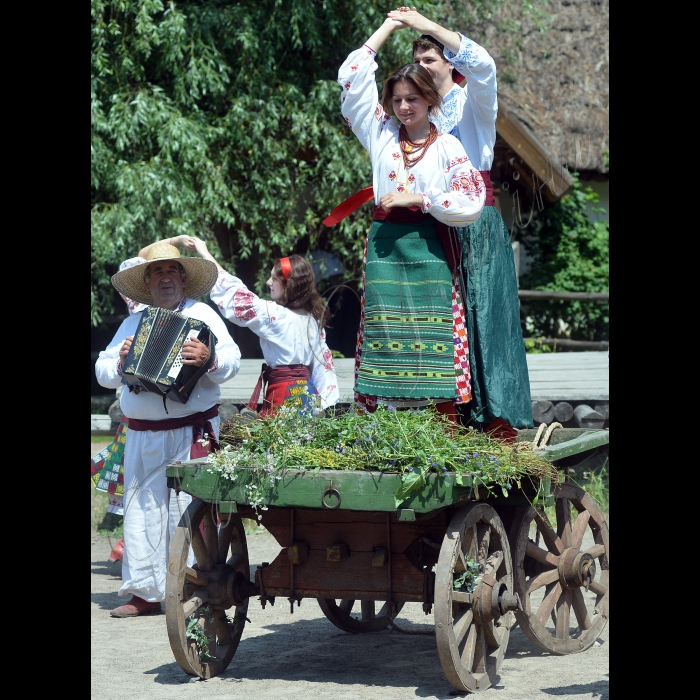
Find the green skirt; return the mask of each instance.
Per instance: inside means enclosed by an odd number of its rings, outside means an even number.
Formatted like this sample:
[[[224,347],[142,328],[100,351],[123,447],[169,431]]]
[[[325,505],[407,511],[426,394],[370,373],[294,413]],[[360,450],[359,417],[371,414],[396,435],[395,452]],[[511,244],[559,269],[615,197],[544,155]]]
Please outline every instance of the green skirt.
[[[455,400],[456,393],[452,300],[452,276],[432,219],[423,222],[407,224],[374,221],[369,232],[365,272],[363,336],[355,389],[359,394],[381,398]]]
[[[462,271],[466,282],[465,307],[470,355],[472,390],[472,400],[469,407],[471,421],[479,423],[489,423],[499,418],[517,429],[533,427],[529,378],[520,320],[517,278],[509,231],[495,207],[487,205],[475,224],[457,229],[462,251]]]

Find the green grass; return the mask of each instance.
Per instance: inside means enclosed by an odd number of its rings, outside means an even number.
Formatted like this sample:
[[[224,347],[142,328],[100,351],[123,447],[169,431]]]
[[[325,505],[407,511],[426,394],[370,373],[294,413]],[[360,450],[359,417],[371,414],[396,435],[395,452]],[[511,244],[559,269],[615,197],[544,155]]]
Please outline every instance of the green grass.
[[[609,473],[607,467],[607,460],[603,465],[593,470],[587,471],[583,471],[579,474],[575,473],[570,474],[570,478],[572,483],[584,489],[596,502],[600,508],[606,520],[609,521]],[[545,512],[551,523],[556,523],[556,518],[554,505],[545,508]],[[572,504],[572,514],[575,518],[576,512]]]

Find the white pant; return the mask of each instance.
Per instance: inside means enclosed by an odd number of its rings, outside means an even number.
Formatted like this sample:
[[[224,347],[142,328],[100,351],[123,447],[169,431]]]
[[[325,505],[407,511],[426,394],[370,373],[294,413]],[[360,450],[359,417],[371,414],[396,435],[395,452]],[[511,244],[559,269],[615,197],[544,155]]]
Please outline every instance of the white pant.
[[[192,500],[191,496],[183,491],[177,496],[174,490],[167,488],[166,467],[178,460],[188,460],[192,441],[192,426],[164,431],[143,431],[129,430],[124,453],[124,556],[122,566],[122,583],[118,596],[135,595],[149,602],[159,602],[165,600],[166,575],[170,543],[183,513]],[[210,421],[217,437],[219,430],[219,417]],[[190,566],[195,562],[191,550],[187,561]]]

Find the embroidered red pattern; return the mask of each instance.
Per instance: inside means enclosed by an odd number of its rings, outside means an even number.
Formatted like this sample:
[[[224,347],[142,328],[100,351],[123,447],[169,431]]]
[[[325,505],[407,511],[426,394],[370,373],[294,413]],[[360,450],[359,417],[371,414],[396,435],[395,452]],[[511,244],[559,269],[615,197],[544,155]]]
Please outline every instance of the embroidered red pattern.
[[[235,292],[233,299],[233,308],[235,317],[248,322],[257,316],[253,304],[253,302],[255,295],[248,291],[239,290]]]
[[[477,195],[484,191],[485,188],[482,176],[478,171],[474,170],[469,173],[460,172],[453,175],[450,182],[450,190],[457,191],[470,195],[476,194]]]

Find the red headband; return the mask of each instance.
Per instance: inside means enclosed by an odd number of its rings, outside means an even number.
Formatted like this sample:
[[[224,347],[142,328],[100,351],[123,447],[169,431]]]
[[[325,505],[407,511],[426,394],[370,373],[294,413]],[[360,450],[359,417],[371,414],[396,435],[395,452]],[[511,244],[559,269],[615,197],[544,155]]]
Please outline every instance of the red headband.
[[[285,280],[288,280],[291,269],[291,263],[288,257],[280,258],[280,264],[283,276]]]

